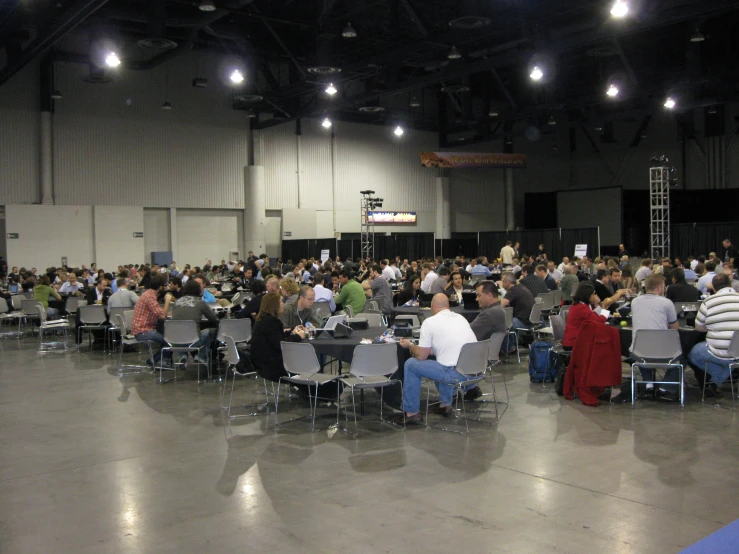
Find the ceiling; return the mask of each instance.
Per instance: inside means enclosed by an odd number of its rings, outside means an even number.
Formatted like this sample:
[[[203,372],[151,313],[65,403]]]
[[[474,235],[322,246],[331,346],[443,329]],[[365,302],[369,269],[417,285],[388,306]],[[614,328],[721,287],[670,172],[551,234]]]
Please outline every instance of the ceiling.
[[[257,128],[304,117],[330,117],[374,123],[403,123],[412,127],[441,132],[443,144],[456,135],[475,141],[511,131],[512,122],[523,121],[544,127],[553,115],[574,122],[600,122],[620,117],[641,118],[660,107],[668,95],[675,97],[681,110],[730,102],[739,94],[739,3],[734,0],[628,0],[631,12],[620,20],[610,16],[612,0],[214,0],[216,11],[199,11],[200,0],[0,0],[0,86],[36,56],[89,64],[89,53],[60,48],[59,41],[73,29],[86,34],[90,40],[110,39],[121,49],[124,68],[147,70],[193,49],[229,56],[243,66],[247,79],[234,103],[234,109],[255,111]],[[529,79],[532,64],[538,64],[546,74],[539,84]],[[620,93],[615,100],[605,96],[609,84],[617,84]],[[341,36],[349,21],[357,33],[353,39]],[[320,66],[341,69],[335,74],[314,73]],[[324,91],[330,81],[339,91],[331,98]],[[448,59],[453,45],[462,57]]]

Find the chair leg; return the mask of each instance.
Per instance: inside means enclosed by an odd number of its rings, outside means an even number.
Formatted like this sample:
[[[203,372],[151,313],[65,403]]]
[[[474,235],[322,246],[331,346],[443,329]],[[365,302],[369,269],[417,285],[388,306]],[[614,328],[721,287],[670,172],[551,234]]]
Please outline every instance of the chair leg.
[[[636,391],[635,374],[635,366],[636,365],[632,364],[631,371],[631,390],[632,404],[632,408],[635,408]]]

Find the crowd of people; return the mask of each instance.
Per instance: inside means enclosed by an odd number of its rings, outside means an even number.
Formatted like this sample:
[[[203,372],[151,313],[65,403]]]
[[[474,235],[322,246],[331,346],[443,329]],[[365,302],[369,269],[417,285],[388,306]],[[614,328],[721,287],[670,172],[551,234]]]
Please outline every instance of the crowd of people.
[[[279,342],[301,340],[322,324],[324,314],[348,309],[360,314],[371,299],[386,317],[394,306],[417,306],[423,301],[430,303],[432,316],[424,319],[417,344],[401,339],[401,347],[409,349],[411,358],[405,366],[404,401],[407,422],[420,422],[419,405],[420,378],[428,376],[441,384],[438,414],[449,416],[451,388],[443,385],[459,378],[454,366],[463,344],[507,331],[504,307],[512,308],[514,329],[532,329],[542,322],[529,320],[537,296],[559,289],[563,305],[571,305],[563,342],[564,349],[574,348],[581,325],[588,321],[604,323],[627,314],[618,308],[631,299],[628,316],[634,333],[640,329],[670,329],[679,326],[675,302],[702,302],[695,319],[695,330],[707,332],[706,339],[695,346],[684,360],[694,371],[700,384],[709,379],[707,393],[718,396],[721,383],[728,378],[728,346],[734,331],[739,330],[739,280],[734,266],[739,254],[727,238],[720,253],[682,259],[641,260],[635,269],[623,244],[617,257],[549,259],[543,244],[532,256],[520,253],[520,245],[511,241],[504,245],[498,257],[457,258],[359,260],[326,259],[277,260],[272,268],[266,255],[256,256],[251,251],[244,261],[208,262],[201,267],[142,265],[118,266],[115,276],[95,266],[48,268],[44,273],[0,264],[7,284],[29,293],[46,307],[50,318],[59,317],[59,309],[48,305],[65,297],[82,296],[90,303],[134,309],[132,334],[139,340],[166,344],[157,326],[173,304],[172,318],[218,323],[212,307],[231,304],[209,285],[213,282],[230,282],[232,287],[251,291],[245,302],[231,307],[234,318],[250,318],[253,327],[252,360],[261,376],[275,381],[285,374]],[[472,322],[449,309],[469,299],[473,293],[480,311]],[[214,333],[213,325],[201,331],[201,359],[209,364]],[[654,390],[645,389],[642,394],[666,400],[677,400],[677,387],[667,385]],[[516,344],[505,339],[502,354],[515,353]],[[479,387],[470,387],[465,396],[472,400],[481,394]],[[149,364],[171,364],[156,354]],[[324,302],[327,310],[317,311],[315,302]],[[643,370],[643,378],[651,379],[651,370]]]

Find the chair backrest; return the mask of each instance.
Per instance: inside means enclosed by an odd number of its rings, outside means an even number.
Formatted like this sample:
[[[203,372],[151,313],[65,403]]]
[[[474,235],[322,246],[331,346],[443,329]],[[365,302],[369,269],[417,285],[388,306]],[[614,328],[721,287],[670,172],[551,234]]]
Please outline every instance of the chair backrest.
[[[509,306],[504,308],[505,318],[505,324],[507,329],[511,329],[513,325],[513,306]]]
[[[69,313],[76,313],[77,308],[81,305],[86,305],[86,300],[84,300],[84,304],[81,304],[81,298],[71,296],[67,298],[65,305],[65,310]]]
[[[7,301],[3,298],[0,297],[0,313],[4,314],[4,313],[8,312],[9,307],[8,306]]]
[[[530,316],[530,321],[532,325],[538,325],[541,321],[541,316],[543,308],[543,303],[535,303],[532,308]]]
[[[373,327],[380,327],[384,325],[382,317],[382,314],[376,313],[367,313],[363,312],[356,317],[356,319],[360,319],[367,320],[368,326]]]
[[[488,361],[495,362],[499,360],[500,351],[505,338],[507,334],[506,332],[499,332],[492,335],[489,340],[489,346],[487,356]]]
[[[234,338],[228,335],[223,335],[220,340],[226,345],[226,352],[224,358],[230,366],[236,366],[239,362],[240,358],[236,344]]]
[[[677,358],[682,354],[682,350],[678,330],[674,329],[664,330],[656,330],[642,329],[636,331],[631,349],[632,355],[636,358],[646,360],[671,360]]]
[[[463,344],[456,367],[457,372],[467,375],[478,375],[486,371],[488,360],[488,353],[490,346],[490,339],[481,341]]]
[[[35,306],[40,305],[43,309],[43,306],[40,301],[34,300],[27,300],[22,300],[21,310],[25,315],[32,316],[37,316],[38,312]]]
[[[541,299],[540,303],[542,304],[542,310],[551,310],[555,306],[554,295],[551,291],[548,293],[543,293],[538,295],[537,299]]]
[[[241,305],[243,302],[245,298],[245,293],[243,292],[238,292],[232,297],[231,302],[234,305]]]
[[[128,310],[124,312],[125,326],[128,331],[132,330],[133,317],[134,311],[132,310]]]
[[[560,315],[552,315],[550,318],[553,334],[554,341],[558,341],[560,342],[564,339],[565,327],[565,323]]]
[[[380,309],[378,304],[376,300],[371,300],[366,302],[363,312],[365,313],[380,312]]]
[[[730,356],[735,359],[739,358],[739,331],[735,331],[732,337],[727,353]]]
[[[119,330],[122,335],[127,335],[129,327],[126,326],[125,317],[124,318],[125,311],[124,314],[117,313],[111,318],[113,323]]]
[[[570,307],[569,305],[561,307],[559,315],[562,319],[563,322],[566,326],[566,320],[569,313]]]
[[[562,291],[558,289],[553,291],[552,292],[554,299],[554,306],[556,307],[561,305],[562,299]]]
[[[105,306],[96,304],[94,305],[84,306],[80,307],[80,322],[84,325],[98,325],[102,324],[106,321]]]
[[[11,297],[11,303],[14,310],[19,311],[22,309],[22,301],[26,299],[25,295],[17,294]]]
[[[360,377],[378,375],[389,375],[394,373],[398,368],[397,345],[394,343],[385,343],[383,344],[357,345],[354,350],[351,365],[350,373],[356,377]]]
[[[351,305],[346,305],[344,308],[344,310],[349,318],[353,318],[355,315],[353,308]]]
[[[544,299],[543,299],[540,294],[539,296],[535,297],[535,303],[540,304],[544,302]]]
[[[384,306],[385,299],[384,297],[380,297],[373,300],[377,305],[377,309],[381,312],[383,310]]]
[[[291,374],[310,373],[317,373],[321,370],[317,357],[316,352],[312,345],[308,343],[290,342],[282,342],[281,346],[283,357],[283,363],[286,370]]]
[[[38,316],[39,316],[40,320],[42,323],[46,322],[47,318],[47,314],[45,309],[44,309],[42,304],[38,303],[35,307]]]
[[[164,324],[164,340],[171,345],[188,345],[197,342],[199,338],[197,323],[191,320],[166,320]]]
[[[236,343],[241,343],[249,341],[252,335],[252,331],[251,320],[247,318],[241,319],[224,319],[220,320],[217,333],[217,340],[226,343],[223,339],[224,336],[229,336]]]
[[[115,307],[109,309],[109,321],[113,322],[115,320],[115,316],[120,314],[121,315],[125,313],[127,311],[131,311],[131,308]]]
[[[313,306],[316,311],[325,319],[326,319],[332,315],[330,305],[328,301],[316,301]]]

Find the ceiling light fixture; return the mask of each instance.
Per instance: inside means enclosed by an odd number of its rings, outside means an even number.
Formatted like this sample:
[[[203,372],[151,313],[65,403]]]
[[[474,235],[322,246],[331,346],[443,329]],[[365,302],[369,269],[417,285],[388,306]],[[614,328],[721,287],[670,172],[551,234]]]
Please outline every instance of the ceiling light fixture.
[[[213,1],[211,0],[202,0],[197,8],[201,11],[206,12],[211,12],[216,10],[216,6],[215,6]]]
[[[453,60],[459,59],[462,57],[461,54],[456,47],[457,46],[452,46],[452,47],[448,55],[448,59]]]
[[[62,93],[57,89],[55,89],[51,94],[51,98],[57,100],[59,100],[63,98]]]
[[[233,71],[230,76],[230,80],[235,84],[240,84],[244,81],[244,77],[240,70],[238,69],[233,70]]]
[[[410,101],[409,106],[412,108],[417,108],[421,107],[421,103],[420,102],[416,96],[413,96]]]
[[[342,37],[347,38],[356,38],[358,34],[356,30],[355,30],[350,22],[348,22],[342,32]]]
[[[557,123],[555,118],[552,114],[549,119],[548,121],[548,125],[551,126],[555,126]]]
[[[606,93],[609,97],[613,98],[619,95],[619,91],[618,87],[613,84],[611,84],[608,89]]]
[[[615,18],[622,18],[626,16],[629,11],[629,7],[628,3],[624,0],[616,0],[611,10],[610,11],[611,15]]]
[[[397,126],[394,131],[394,133],[397,137],[401,137],[404,133],[404,131],[402,127],[401,126]]]
[[[335,95],[338,92],[336,88],[331,82],[325,90],[326,93],[331,96]]]
[[[543,78],[544,74],[542,70],[538,66],[534,66],[530,74],[530,78],[534,81],[538,82],[539,81]]]
[[[664,103],[664,107],[671,110],[675,108],[676,104],[676,102],[673,98],[669,97],[668,97]]]
[[[162,106],[162,109],[165,110],[172,110],[173,108],[172,104],[168,101],[165,101]]]
[[[327,129],[331,128],[332,124],[331,120],[327,117],[323,120],[322,125],[323,127]]]
[[[490,110],[488,115],[490,116],[488,117],[497,117],[499,116],[499,112],[495,110]]]
[[[106,56],[105,61],[106,65],[110,67],[116,67],[120,65],[121,61],[117,54],[115,52],[111,52]]]
[[[697,43],[702,42],[706,40],[705,36],[701,33],[699,29],[696,28],[696,29],[693,33],[690,38],[690,42],[695,43]]]

